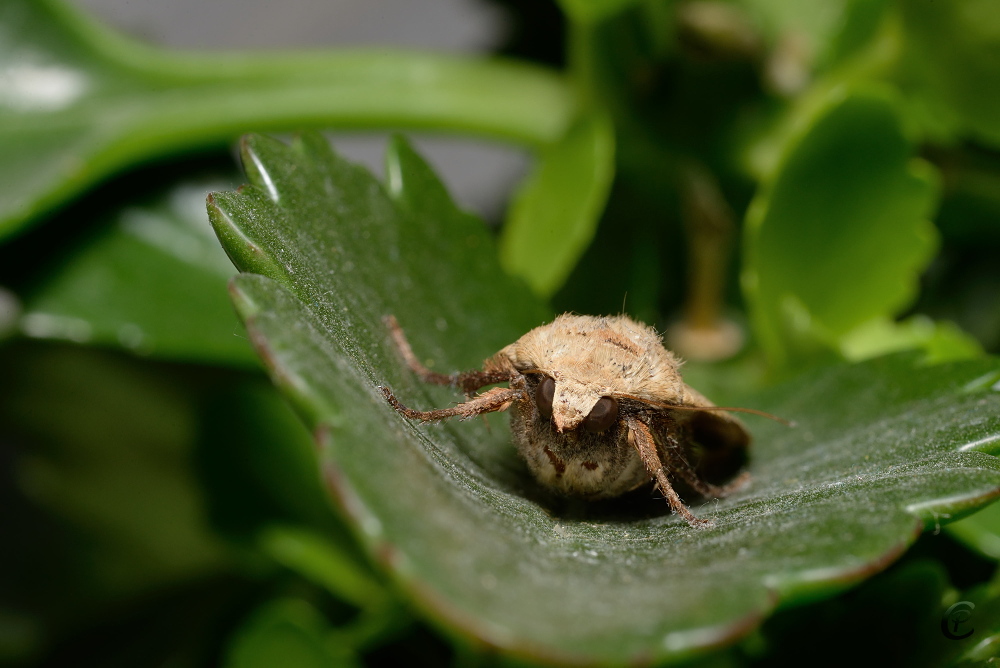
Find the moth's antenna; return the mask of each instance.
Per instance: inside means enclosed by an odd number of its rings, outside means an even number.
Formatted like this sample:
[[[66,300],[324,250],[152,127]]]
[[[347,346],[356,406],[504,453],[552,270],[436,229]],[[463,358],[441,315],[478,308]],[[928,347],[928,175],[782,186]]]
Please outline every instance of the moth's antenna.
[[[795,422],[774,415],[757,409],[738,407],[729,407],[711,406],[705,407],[683,406],[677,406],[665,405],[665,407],[675,410],[702,411],[719,411],[736,412],[752,414],[764,417],[780,423],[786,426],[792,427],[797,426]]]
[[[621,315],[625,315],[626,313],[625,308],[627,297],[627,291],[625,291],[623,295],[623,301],[621,311]]]
[[[774,415],[757,409],[738,407],[708,406],[694,406],[676,405],[653,401],[639,397],[630,395],[617,395],[623,398],[635,400],[650,405],[657,407],[671,410],[690,411],[719,411],[736,412],[752,414],[764,417],[780,423],[790,427],[796,426],[795,422]]]

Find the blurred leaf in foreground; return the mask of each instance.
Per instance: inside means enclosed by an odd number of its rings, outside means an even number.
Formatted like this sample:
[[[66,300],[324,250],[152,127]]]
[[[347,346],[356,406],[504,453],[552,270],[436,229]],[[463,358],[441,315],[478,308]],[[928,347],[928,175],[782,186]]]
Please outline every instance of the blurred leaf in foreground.
[[[81,245],[42,278],[26,297],[20,324],[21,333],[33,338],[59,340],[121,348],[140,355],[166,359],[225,364],[248,367],[257,366],[252,350],[222,291],[232,267],[213,236],[203,205],[205,194],[220,182],[183,182],[172,187],[152,202],[124,206],[115,213],[112,224]]]
[[[534,171],[515,196],[501,235],[500,250],[502,263],[509,273],[524,278],[536,293],[543,297],[551,296],[564,282],[591,241],[604,209],[614,175],[614,126],[605,114],[596,112],[578,120],[561,140],[541,151]]]
[[[271,668],[275,666],[294,666],[298,668],[317,668],[352,667],[360,665],[349,648],[340,646],[329,636],[330,628],[322,614],[303,600],[285,599],[270,602],[261,607],[240,630],[229,649],[227,659],[223,666],[227,668]]]
[[[25,447],[18,463],[19,485],[26,496],[79,533],[82,548],[69,555],[79,589],[61,591],[59,605],[70,607],[84,599],[91,614],[97,608],[92,595],[102,602],[148,591],[183,580],[228,570],[231,566],[225,544],[210,532],[190,459],[196,436],[196,411],[189,388],[169,377],[120,357],[84,349],[23,344],[8,347],[0,360],[0,374],[4,379],[0,409],[5,438],[17,438]]]

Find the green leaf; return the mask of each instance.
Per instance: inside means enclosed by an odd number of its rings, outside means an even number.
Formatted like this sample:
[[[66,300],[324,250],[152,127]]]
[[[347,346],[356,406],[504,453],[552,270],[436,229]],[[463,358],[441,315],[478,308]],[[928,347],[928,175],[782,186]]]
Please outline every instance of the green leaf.
[[[878,56],[865,52],[879,34],[892,3],[888,0],[829,0],[820,6],[779,0],[735,0],[731,3],[691,3],[695,6],[704,4],[705,23],[709,27],[716,23],[721,28],[730,24],[712,16],[716,5],[740,11],[728,20],[732,22],[743,15],[753,30],[742,37],[765,47],[767,59],[762,74],[770,87],[790,97],[800,94],[813,78],[836,69],[858,55],[869,61]],[[870,67],[871,61],[862,68]]]
[[[216,531],[239,542],[255,541],[260,531],[273,524],[297,524],[320,527],[327,532],[338,529],[319,476],[314,454],[311,435],[280,395],[274,389],[257,382],[246,381],[233,387],[213,388],[210,400],[202,407],[196,462],[212,523]]]
[[[598,112],[579,118],[561,140],[541,151],[535,170],[522,185],[513,202],[500,238],[501,261],[506,271],[525,280],[539,296],[549,297],[561,287],[592,239],[607,200],[614,174],[614,128],[608,115]]]
[[[973,358],[983,353],[982,348],[975,339],[951,323],[934,321],[925,316],[916,315],[898,323],[879,319],[870,321],[853,330],[840,340],[840,351],[847,360],[857,361],[893,352],[915,349],[925,351],[926,362],[932,364],[947,361]]]
[[[835,65],[843,62],[850,57],[858,54],[878,36],[880,28],[885,23],[887,11],[892,4],[887,0],[848,0],[836,31],[824,45],[826,52],[824,60],[826,65]]]
[[[790,142],[777,169],[766,179],[747,213],[743,284],[756,337],[772,361],[780,367],[809,354],[817,344],[837,348],[844,337],[872,320],[890,318],[908,305],[916,295],[918,276],[936,251],[937,235],[928,218],[936,200],[936,178],[928,164],[913,159],[913,147],[902,131],[902,123],[891,99],[878,92],[857,92],[835,97],[811,118]]]
[[[950,534],[968,547],[989,558],[1000,561],[1000,504],[994,503],[974,514],[957,522],[948,525],[947,529]]]
[[[913,668],[948,665],[941,654],[941,645],[954,644],[940,633],[940,621],[945,608],[941,603],[949,592],[948,575],[941,563],[924,558],[911,559],[909,555],[887,572],[879,574],[843,596],[809,606],[781,611],[765,623],[758,637],[751,638],[746,644],[757,665],[794,665],[822,646],[822,666],[849,665],[857,659],[859,644],[844,639],[856,638],[860,628],[869,622],[873,634],[878,633],[879,642],[865,645],[863,665],[895,665]]]
[[[956,0],[948,2],[925,2],[921,0],[905,0],[899,3],[901,21],[902,52],[896,77],[901,87],[912,97],[912,116],[919,119],[926,130],[941,140],[952,141],[962,136],[968,136],[994,146],[1000,145],[1000,17],[992,0]]]
[[[800,609],[781,611],[765,624],[759,637],[746,643],[756,665],[795,665],[819,647],[823,648],[822,666],[843,666],[858,661],[858,642],[844,642],[848,638],[857,638],[860,629],[867,623],[871,633],[878,636],[878,642],[865,644],[863,665],[898,665],[910,668],[967,665],[959,662],[968,661],[982,668],[988,667],[1000,648],[1000,580],[976,585],[964,591],[953,589],[943,563],[925,558],[907,556],[902,562],[841,597]],[[947,539],[931,535],[921,539],[927,549],[934,543],[949,543]],[[953,637],[944,635],[943,622]]]
[[[735,5],[743,9],[762,35],[772,44],[792,35],[805,40],[804,49],[812,56],[827,47],[843,26],[845,15],[853,3],[849,0],[832,0],[826,3],[820,8],[815,7],[811,8],[804,4],[783,2],[779,0],[736,0]]]
[[[992,581],[974,586],[964,591],[954,593],[943,601],[940,626],[947,625],[951,638],[943,633],[935,634],[925,651],[923,658],[928,661],[927,665],[945,665],[966,668],[978,668],[993,665],[1000,654],[1000,580],[995,575]]]
[[[419,356],[441,371],[469,368],[548,316],[529,295],[498,271],[492,245],[483,227],[456,210],[424,163],[400,142],[391,148],[388,192],[369,175],[334,156],[321,137],[305,136],[289,147],[255,136],[243,145],[252,184],[240,193],[215,194],[210,201],[212,220],[240,270],[268,271],[268,276],[241,274],[230,288],[256,347],[282,390],[290,397],[316,432],[326,479],[368,548],[421,609],[444,625],[520,656],[587,663],[672,660],[737,639],[754,628],[776,607],[831,594],[878,571],[904,551],[921,529],[970,511],[1000,494],[1000,462],[989,453],[1000,450],[1000,393],[967,381],[998,370],[995,359],[919,368],[910,357],[898,356],[817,371],[746,402],[798,422],[796,429],[755,419],[751,487],[733,498],[695,508],[697,513],[715,518],[714,529],[696,529],[670,515],[661,499],[640,496],[633,505],[568,509],[541,495],[516,457],[504,419],[423,426],[408,423],[386,405],[377,385],[388,385],[413,406],[442,406],[459,399],[452,390],[417,383],[393,348],[381,318],[395,313]]]
[[[232,266],[218,245],[204,210],[204,196],[221,185],[219,180],[176,184],[151,202],[128,204],[117,211],[107,227],[76,249],[56,267],[47,271],[42,282],[27,296],[19,327],[22,334],[33,338],[69,341],[121,348],[137,354],[164,359],[256,366],[256,359],[223,291]]]
[[[960,521],[949,525],[948,530],[956,538],[972,549],[991,559],[1000,560],[1000,504],[995,503]],[[971,381],[967,385],[965,389],[971,392],[988,388],[994,392],[1000,392],[1000,372],[985,374]]]
[[[553,72],[525,64],[432,54],[380,50],[275,54],[173,53],[137,44],[104,29],[59,0],[5,0],[0,6],[0,200],[0,238],[11,235],[107,176],[138,163],[207,146],[220,148],[248,129],[286,129],[307,126],[370,127],[417,127],[483,134],[532,144],[549,142],[562,135],[573,107],[567,86]]]
[[[295,527],[274,525],[263,530],[259,538],[259,545],[266,554],[283,565],[301,574],[324,587],[339,598],[360,608],[374,607],[385,602],[386,593],[370,574],[357,564],[353,554],[343,548],[341,544],[313,531]]]
[[[231,568],[226,546],[208,528],[198,486],[189,461],[198,430],[193,388],[136,361],[86,348],[21,345],[6,345],[0,358],[0,375],[4,380],[4,397],[0,404],[0,421],[4,426],[4,438],[32,444],[18,460],[18,481],[24,493],[41,507],[76,529],[83,539],[73,555],[85,583],[61,593],[60,607],[82,595],[90,616],[102,598],[121,600],[124,596],[158,589]]]
[[[336,597],[361,609],[356,621],[335,632],[353,647],[371,644],[409,620],[405,612],[399,611],[398,600],[388,594],[344,522],[333,514],[328,495],[322,485],[310,434],[275,389],[248,382],[221,393],[217,389],[204,409],[197,452],[198,471],[213,528],[240,545],[250,545],[276,563],[321,586]]]
[[[349,648],[334,642],[329,636],[330,629],[326,621],[318,611],[305,601],[296,599],[284,599],[266,603],[237,633],[229,649],[225,664],[226,668],[272,668],[276,666],[294,666],[298,668],[326,668],[359,666],[358,661]]]
[[[0,342],[15,334],[21,311],[21,305],[14,293],[0,286]]]

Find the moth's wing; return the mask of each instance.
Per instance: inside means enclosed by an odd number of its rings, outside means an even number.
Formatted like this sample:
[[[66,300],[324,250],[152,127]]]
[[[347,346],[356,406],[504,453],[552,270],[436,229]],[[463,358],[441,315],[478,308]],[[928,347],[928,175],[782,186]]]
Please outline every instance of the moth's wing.
[[[682,432],[682,441],[692,445],[690,452],[691,462],[699,476],[705,481],[718,484],[734,476],[747,461],[751,435],[742,421],[729,412],[717,410],[677,410],[672,413]],[[685,405],[692,407],[713,407],[713,403],[697,391],[685,385]]]

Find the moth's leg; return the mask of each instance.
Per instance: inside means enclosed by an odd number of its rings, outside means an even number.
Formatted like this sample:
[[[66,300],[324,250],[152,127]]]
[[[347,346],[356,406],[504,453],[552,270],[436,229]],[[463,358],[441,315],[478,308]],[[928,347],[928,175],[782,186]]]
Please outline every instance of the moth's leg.
[[[648,418],[653,422],[655,431],[661,438],[660,446],[663,457],[668,468],[683,479],[693,490],[706,497],[722,498],[738,490],[749,482],[750,474],[746,471],[724,485],[715,485],[706,481],[697,468],[689,463],[675,435],[678,433],[679,425],[669,413],[661,413]]]
[[[388,403],[398,412],[408,418],[424,421],[435,421],[457,416],[463,419],[486,413],[507,410],[514,401],[523,400],[525,396],[524,390],[515,388],[494,388],[467,401],[450,408],[425,411],[416,410],[403,406],[395,397],[389,388],[384,386],[380,388]]]
[[[415,356],[407,339],[395,316],[387,315],[383,319],[398,350],[411,370],[427,383],[446,385],[452,385],[453,375],[443,374],[432,371],[424,366]]]
[[[670,483],[663,464],[658,453],[656,443],[649,426],[636,417],[628,416],[625,420],[628,431],[628,440],[636,449],[644,466],[649,474],[655,479],[657,488],[663,493],[673,511],[684,519],[693,527],[711,526],[712,520],[696,518],[683,502]]]
[[[387,315],[383,319],[399,352],[410,369],[424,381],[429,383],[457,387],[463,390],[467,396],[471,394],[484,386],[509,381],[514,376],[512,372],[504,370],[473,370],[461,373],[445,374],[435,372],[425,367],[415,355],[402,329],[393,315]]]

